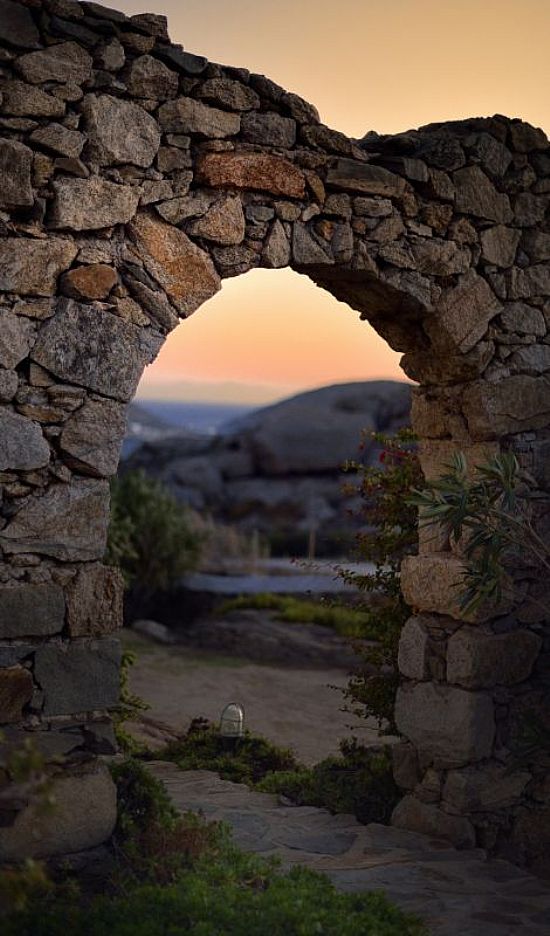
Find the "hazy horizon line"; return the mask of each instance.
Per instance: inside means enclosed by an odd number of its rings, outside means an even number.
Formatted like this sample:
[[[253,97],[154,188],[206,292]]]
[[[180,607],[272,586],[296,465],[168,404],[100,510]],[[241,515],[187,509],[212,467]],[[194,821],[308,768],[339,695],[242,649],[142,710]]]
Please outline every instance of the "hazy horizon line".
[[[350,383],[364,383],[388,380],[394,382],[410,382],[405,376],[401,379],[391,376],[386,377],[362,378],[327,381],[310,385],[260,384],[236,381],[201,381],[167,380],[141,385],[138,390],[134,399],[169,402],[251,404],[271,403],[289,396],[322,388]]]

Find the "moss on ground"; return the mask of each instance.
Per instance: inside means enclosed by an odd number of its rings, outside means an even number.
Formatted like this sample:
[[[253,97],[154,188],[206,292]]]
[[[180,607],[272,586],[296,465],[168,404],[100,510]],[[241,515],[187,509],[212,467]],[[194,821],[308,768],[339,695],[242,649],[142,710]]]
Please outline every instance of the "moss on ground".
[[[279,619],[288,623],[301,624],[315,624],[330,628],[343,637],[369,639],[374,636],[374,630],[369,628],[369,615],[363,611],[341,604],[299,599],[292,596],[269,593],[260,593],[255,595],[243,595],[225,602],[219,607],[222,613],[246,609],[274,611]]]

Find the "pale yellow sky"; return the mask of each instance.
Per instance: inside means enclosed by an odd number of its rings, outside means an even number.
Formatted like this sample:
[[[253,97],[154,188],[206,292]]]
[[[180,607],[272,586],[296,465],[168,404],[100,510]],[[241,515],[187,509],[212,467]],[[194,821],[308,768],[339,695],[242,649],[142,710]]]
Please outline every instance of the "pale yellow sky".
[[[430,122],[497,113],[519,117],[550,131],[550,0],[293,0],[112,0],[113,4],[128,13],[151,11],[168,14],[171,38],[188,49],[216,61],[261,72],[317,105],[324,123],[357,137],[371,129],[393,133]],[[143,379],[151,387],[169,379],[259,382],[305,387],[329,381],[399,375],[398,358],[355,314],[291,271],[258,271],[224,283],[223,290],[171,335],[157,361]]]

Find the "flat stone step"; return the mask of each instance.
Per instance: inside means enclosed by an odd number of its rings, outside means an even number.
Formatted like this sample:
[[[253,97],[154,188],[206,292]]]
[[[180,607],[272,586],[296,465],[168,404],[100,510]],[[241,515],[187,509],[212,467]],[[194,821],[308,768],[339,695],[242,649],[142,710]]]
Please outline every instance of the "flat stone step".
[[[201,812],[210,820],[222,821],[231,827],[235,843],[244,850],[281,858],[284,869],[299,864],[326,874],[340,891],[352,892],[384,890],[389,898],[404,910],[415,913],[425,921],[432,936],[550,936],[550,886],[506,861],[487,859],[483,850],[458,851],[440,840],[378,824],[362,825],[351,815],[332,815],[324,809],[283,805],[277,795],[254,792],[244,785],[222,780],[217,774],[207,771],[183,771],[173,763],[157,761],[146,764],[152,774],[163,783],[176,808],[181,812]]]

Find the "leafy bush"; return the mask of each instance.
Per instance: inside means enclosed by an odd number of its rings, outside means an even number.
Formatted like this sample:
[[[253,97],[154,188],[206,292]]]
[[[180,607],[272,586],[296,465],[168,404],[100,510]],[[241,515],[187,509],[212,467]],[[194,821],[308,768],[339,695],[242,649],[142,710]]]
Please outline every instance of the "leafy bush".
[[[380,893],[339,894],[326,877],[299,866],[284,875],[272,871],[264,860],[230,851],[222,860],[200,863],[170,886],[143,885],[114,897],[98,897],[85,906],[74,903],[44,905],[3,921],[3,936],[64,936],[68,933],[84,933],[88,936],[221,936],[318,936],[420,936],[427,932],[416,919],[396,908]]]
[[[199,559],[201,543],[200,537],[192,526],[188,509],[176,500],[160,482],[150,478],[141,470],[127,473],[112,480],[111,488],[111,519],[109,531],[106,561],[121,568],[128,585],[140,590],[165,590],[186,572],[195,567]]]
[[[342,812],[352,813],[362,822],[388,822],[392,811],[398,800],[398,791],[393,780],[389,751],[365,748],[353,740],[341,743],[341,757],[329,757],[310,769],[299,764],[289,750],[280,748],[262,738],[248,733],[233,746],[229,747],[216,728],[204,720],[197,718],[183,740],[168,745],[162,752],[162,758],[176,762],[180,768],[191,770],[202,769],[217,772],[223,779],[243,783],[262,792],[281,793],[298,805],[319,806],[335,813]]]
[[[196,719],[192,723],[186,736],[180,741],[169,744],[162,752],[162,759],[175,761],[180,768],[188,770],[211,770],[217,772],[223,779],[253,785],[270,772],[292,770],[299,767],[291,751],[283,748],[279,748],[263,738],[253,736],[248,732],[236,742],[235,747],[228,747],[226,740],[221,736],[217,728],[202,719]]]
[[[455,543],[460,543],[466,563],[461,604],[465,612],[474,611],[482,602],[499,603],[508,584],[507,562],[514,557],[533,560],[546,574],[550,574],[550,546],[538,535],[530,515],[534,501],[548,500],[548,496],[536,490],[531,481],[520,469],[519,463],[513,453],[500,453],[470,473],[464,453],[458,453],[453,456],[446,472],[409,497],[409,504],[420,508],[420,523],[441,525]]]
[[[69,888],[48,892],[41,879],[37,880],[37,895],[25,907],[2,918],[2,936],[64,936],[68,933],[84,933],[88,936],[224,936],[315,936],[425,936],[425,929],[415,918],[396,909],[382,894],[338,894],[326,876],[298,867],[283,875],[272,861],[243,853],[232,844],[224,828],[191,815],[177,816],[160,783],[147,774],[143,766],[129,761],[115,768],[121,812],[115,838],[118,869],[109,879],[110,894],[85,898]]]
[[[309,623],[329,627],[342,636],[351,637],[369,637],[369,616],[363,611],[343,605],[300,599],[291,596],[266,593],[254,595],[244,595],[224,602],[220,609],[221,613],[227,613],[234,610],[248,609],[269,610],[275,611],[279,619],[288,623],[304,624]]]
[[[259,791],[283,794],[295,804],[322,807],[333,813],[351,813],[362,823],[376,822],[388,823],[392,812],[399,799],[399,792],[393,779],[390,750],[375,750],[362,747],[353,740],[341,744],[342,756],[327,758],[311,768],[300,767],[293,771],[269,773],[255,787]]]
[[[346,468],[358,475],[359,485],[348,485],[348,490],[362,498],[362,516],[367,529],[357,537],[357,558],[375,565],[374,573],[342,572],[343,578],[371,597],[364,607],[365,621],[364,636],[375,640],[377,645],[365,648],[358,644],[357,650],[365,663],[352,676],[344,693],[352,711],[359,715],[376,718],[382,733],[395,733],[394,709],[398,680],[397,654],[401,629],[411,613],[400,592],[399,572],[402,559],[417,548],[418,537],[416,508],[406,500],[423,479],[412,431],[404,429],[391,438],[375,432],[371,436],[382,448],[378,466],[349,463]]]

